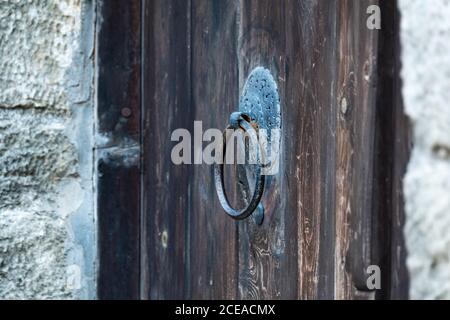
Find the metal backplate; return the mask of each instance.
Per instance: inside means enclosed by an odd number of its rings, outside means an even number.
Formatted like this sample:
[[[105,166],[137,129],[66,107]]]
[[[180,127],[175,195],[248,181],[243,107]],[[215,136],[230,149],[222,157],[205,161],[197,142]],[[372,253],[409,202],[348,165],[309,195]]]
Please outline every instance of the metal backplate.
[[[273,150],[278,153],[280,149],[281,131],[281,120],[280,99],[279,97],[276,83],[270,71],[262,67],[256,67],[250,74],[244,86],[239,104],[239,111],[247,113],[258,124],[260,129],[267,129],[267,150]],[[272,129],[278,129],[278,132],[273,131]],[[274,136],[276,132],[278,136]],[[274,174],[274,172],[268,174]],[[272,145],[274,143],[277,145]]]
[[[256,120],[260,127],[268,130],[273,129],[281,129],[281,122],[280,101],[276,83],[269,70],[262,67],[257,67],[250,74],[244,86],[240,100],[239,107],[239,111],[247,113],[255,120]]]

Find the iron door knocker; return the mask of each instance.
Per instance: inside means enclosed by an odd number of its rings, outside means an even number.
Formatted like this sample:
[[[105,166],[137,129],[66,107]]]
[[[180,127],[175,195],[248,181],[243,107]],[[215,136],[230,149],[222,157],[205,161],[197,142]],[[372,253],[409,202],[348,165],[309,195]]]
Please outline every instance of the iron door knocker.
[[[214,171],[214,177],[216,189],[220,203],[226,213],[234,219],[239,220],[246,219],[257,210],[254,216],[257,224],[261,225],[264,218],[264,207],[260,202],[263,195],[265,183],[265,173],[263,170],[266,163],[267,149],[271,150],[272,145],[276,144],[279,150],[280,138],[273,139],[272,129],[281,130],[281,120],[280,103],[276,84],[269,70],[261,67],[257,67],[250,74],[244,86],[243,92],[239,104],[239,111],[231,113],[230,122],[223,134],[223,143],[220,156],[221,162],[215,164]],[[227,129],[237,130],[242,129],[250,138],[251,143],[256,146],[256,156],[255,187],[251,198],[245,208],[239,210],[232,207],[228,200],[224,185],[224,166],[226,154],[227,140]],[[261,128],[267,135],[266,143],[262,145],[259,135]]]
[[[223,141],[221,158],[224,161],[214,166],[215,184],[219,200],[226,213],[235,219],[240,220],[244,219],[251,215],[257,207],[263,194],[265,181],[265,177],[262,173],[261,167],[262,149],[259,143],[258,137],[254,137],[255,129],[252,125],[250,117],[246,114],[241,112],[233,112],[230,117],[230,125],[226,128],[236,130],[240,128],[252,137],[252,143],[258,143],[257,152],[257,165],[255,189],[251,200],[246,207],[240,210],[236,210],[229,204],[224,185],[224,168],[227,140],[227,130],[224,130],[223,137]]]

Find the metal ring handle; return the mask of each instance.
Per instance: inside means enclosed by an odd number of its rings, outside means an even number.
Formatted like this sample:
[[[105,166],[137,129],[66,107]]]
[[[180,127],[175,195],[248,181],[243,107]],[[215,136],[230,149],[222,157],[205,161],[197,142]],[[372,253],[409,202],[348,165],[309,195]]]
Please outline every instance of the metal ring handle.
[[[258,140],[257,154],[258,156],[257,161],[258,165],[257,165],[255,189],[251,200],[246,207],[240,210],[235,209],[229,204],[224,185],[224,167],[226,152],[226,129],[223,134],[223,145],[221,157],[221,163],[215,164],[214,171],[215,186],[221,205],[227,214],[234,219],[239,220],[245,219],[253,213],[259,204],[263,194],[265,181],[265,176],[261,174],[261,147]],[[254,129],[250,122],[250,117],[244,113],[238,112],[233,112],[230,117],[230,125],[226,128],[236,129],[241,128],[246,132],[250,134]]]

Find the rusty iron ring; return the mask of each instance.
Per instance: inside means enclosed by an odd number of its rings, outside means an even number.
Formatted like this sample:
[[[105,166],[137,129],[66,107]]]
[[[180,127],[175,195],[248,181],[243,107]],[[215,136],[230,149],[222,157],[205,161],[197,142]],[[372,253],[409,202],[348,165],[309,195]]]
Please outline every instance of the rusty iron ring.
[[[221,158],[221,163],[216,163],[214,167],[214,173],[215,185],[219,200],[221,205],[227,214],[234,219],[239,220],[245,219],[253,213],[259,204],[263,194],[265,182],[265,176],[261,174],[262,169],[261,164],[261,147],[258,142],[259,147],[257,152],[258,156],[257,160],[258,162],[256,173],[256,178],[255,189],[251,200],[246,207],[240,210],[234,209],[230,204],[227,197],[224,185],[224,167],[226,151],[226,130],[224,130],[223,137],[223,144]],[[247,114],[240,112],[233,112],[230,117],[230,125],[226,128],[236,130],[240,128],[248,133],[255,129],[250,122],[250,118]]]

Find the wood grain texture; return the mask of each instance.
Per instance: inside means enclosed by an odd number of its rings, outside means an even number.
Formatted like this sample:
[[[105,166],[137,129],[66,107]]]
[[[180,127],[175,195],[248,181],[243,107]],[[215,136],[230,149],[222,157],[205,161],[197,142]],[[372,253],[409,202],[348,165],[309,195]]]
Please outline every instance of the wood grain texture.
[[[143,129],[142,146],[143,150],[142,175],[143,186],[142,219],[142,259],[141,293],[143,298],[156,299],[182,299],[187,297],[188,278],[190,274],[189,263],[190,198],[189,191],[192,176],[191,165],[173,165],[171,158],[171,150],[174,144],[171,140],[171,134],[175,129],[182,128],[192,130],[193,118],[191,106],[190,43],[190,2],[182,0],[144,0],[144,11],[145,27],[143,33]]]
[[[333,264],[330,260],[334,249],[333,209],[334,151],[333,139],[334,111],[331,101],[333,78],[328,75],[329,71],[333,72],[334,38],[334,22],[332,17],[333,5],[319,1],[306,3],[293,1],[280,2],[266,1],[241,1],[240,70],[241,88],[246,76],[255,66],[262,65],[270,69],[278,83],[282,108],[283,140],[280,171],[277,175],[270,177],[263,203],[266,209],[266,219],[262,227],[258,227],[251,221],[240,226],[240,285],[242,298],[303,298],[307,299],[333,297]]]
[[[170,153],[174,143],[169,143],[171,133],[178,128],[185,128],[193,133],[194,120],[201,121],[204,129],[225,127],[230,113],[236,107],[238,97],[236,51],[237,36],[236,21],[236,7],[233,2],[177,1],[146,1],[146,16],[147,20],[144,55],[145,66],[143,70],[145,79],[144,90],[144,182],[143,227],[145,232],[143,250],[143,296],[151,298],[189,298],[204,299],[236,297],[237,235],[236,223],[223,213],[217,200],[212,177],[212,166],[204,164],[179,166],[172,163]]]
[[[379,46],[379,63],[378,74],[380,81],[377,103],[375,143],[375,167],[377,186],[375,190],[374,199],[385,199],[377,202],[378,206],[374,206],[374,214],[380,223],[377,227],[376,232],[379,237],[378,244],[380,265],[382,269],[382,290],[377,292],[377,299],[408,299],[408,272],[406,268],[406,249],[403,236],[404,214],[404,205],[402,180],[405,173],[411,149],[412,139],[411,128],[407,117],[404,113],[401,92],[400,69],[400,46],[399,31],[400,15],[394,2],[379,1],[383,15],[381,36]]]
[[[113,1],[99,1],[97,10],[101,17],[98,21],[98,39],[96,46],[98,65],[98,79],[97,94],[98,102],[96,131],[106,143],[101,144],[97,141],[96,151],[98,180],[97,181],[97,199],[99,258],[98,295],[99,299],[139,299],[140,270],[139,266],[140,246],[140,141],[140,98],[140,66],[141,62],[140,45],[141,12],[140,1],[130,1],[126,2],[115,0]]]
[[[403,214],[401,184],[409,153],[409,143],[408,122],[403,114],[400,96],[398,56],[398,15],[395,2],[359,1],[341,1],[339,10],[340,14],[339,57],[340,64],[337,96],[339,107],[337,134],[337,176],[336,229],[337,235],[336,268],[336,298],[341,299],[405,298],[407,294],[407,274],[405,270],[405,254],[402,234]],[[382,30],[369,30],[360,16],[368,16],[366,12],[368,6],[374,4],[380,5],[382,14]],[[382,283],[381,290],[371,291],[367,288],[367,269],[368,265],[378,265],[381,269]]]
[[[203,129],[216,128],[223,130],[229,121],[229,116],[238,106],[238,88],[237,41],[238,31],[237,24],[238,14],[236,1],[214,1],[192,0],[191,5],[191,51],[192,99],[191,110],[195,115],[195,119],[202,121]],[[213,166],[205,164],[193,166],[193,176],[190,181],[189,194],[191,198],[190,209],[190,271],[190,289],[188,297],[195,299],[237,299],[237,223],[227,216],[222,209],[218,201],[213,180]]]
[[[298,282],[298,299],[329,299],[334,297],[334,264],[332,260],[334,253],[335,231],[334,201],[335,197],[335,120],[336,110],[334,86],[336,82],[336,2],[314,1],[304,2],[290,1],[286,23],[288,33],[287,44],[289,70],[285,85],[287,89],[285,104],[289,108],[285,123],[286,139],[289,143],[284,152],[290,156],[286,161],[287,171],[286,176],[292,179],[288,182],[294,190],[289,192],[288,202],[290,206],[289,214],[296,214],[298,218],[297,233],[299,269]]]
[[[373,245],[378,245],[371,240],[376,240],[374,234],[373,204],[380,199],[373,199],[374,171],[374,150],[375,117],[378,88],[378,42],[380,34],[379,30],[371,30],[366,27],[367,7],[377,2],[371,1],[340,1],[338,10],[339,14],[339,42],[338,59],[339,63],[337,89],[337,104],[339,108],[337,122],[337,161],[336,174],[337,178],[336,213],[337,220],[336,227],[337,238],[336,251],[336,263],[338,270],[336,274],[336,298],[341,299],[362,298],[365,294],[357,290],[367,291],[366,280],[368,276],[366,272],[368,265],[380,264],[373,255]]]
[[[291,267],[292,273],[282,273],[289,262],[296,263],[296,249],[290,244],[286,245],[286,222],[284,212],[281,208],[280,197],[280,180],[282,176],[281,171],[278,175],[266,177],[266,183],[263,204],[265,208],[265,215],[263,225],[258,227],[252,218],[239,223],[239,298],[244,299],[263,299],[288,297],[287,291],[295,292],[295,288],[289,285],[285,286],[281,281],[286,278],[297,278],[296,267]],[[279,77],[284,78],[284,25],[283,21],[284,7],[283,3],[276,4],[271,1],[255,1],[240,1],[239,42],[239,87],[241,92],[248,75],[255,67],[263,66],[271,71],[277,81]],[[245,172],[240,172],[239,178],[246,183]],[[240,192],[244,195],[249,196],[248,186]],[[283,96],[280,91],[282,101]]]

